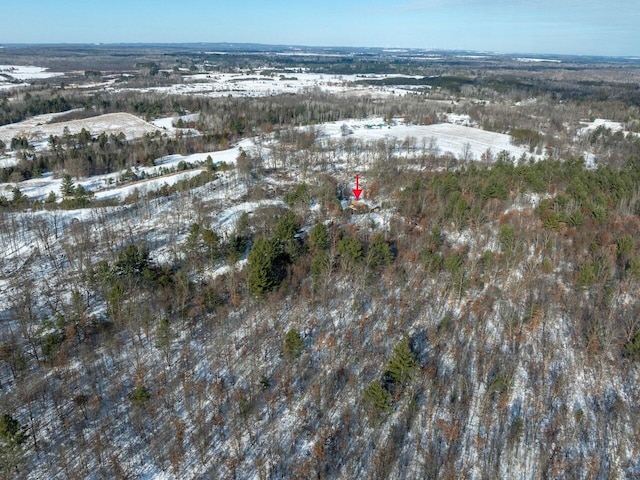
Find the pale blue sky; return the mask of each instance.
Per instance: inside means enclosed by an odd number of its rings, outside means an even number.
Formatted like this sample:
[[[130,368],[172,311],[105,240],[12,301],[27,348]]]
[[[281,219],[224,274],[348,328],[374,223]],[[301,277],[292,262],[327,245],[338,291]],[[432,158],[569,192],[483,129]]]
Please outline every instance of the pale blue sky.
[[[599,1],[583,0],[331,0],[316,1],[250,0],[133,1],[115,0],[108,2],[71,0],[60,2],[49,0],[7,0],[0,3],[0,16],[3,20],[0,32],[0,43],[235,42],[321,46],[359,46],[458,49],[512,53],[548,53],[627,56],[640,56],[640,0]]]

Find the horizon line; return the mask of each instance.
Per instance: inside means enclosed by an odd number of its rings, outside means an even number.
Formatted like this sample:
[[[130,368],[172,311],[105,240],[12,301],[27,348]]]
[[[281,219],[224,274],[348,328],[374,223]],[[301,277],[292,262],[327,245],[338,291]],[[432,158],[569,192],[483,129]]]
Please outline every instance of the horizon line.
[[[506,52],[490,50],[479,50],[455,48],[427,47],[376,46],[332,45],[277,44],[253,42],[207,41],[167,42],[128,41],[116,42],[92,42],[0,42],[0,49],[7,47],[25,47],[32,46],[47,47],[70,46],[91,46],[95,47],[110,46],[190,46],[202,45],[251,46],[277,48],[331,49],[354,50],[378,50],[389,53],[407,51],[457,53],[462,52],[498,56],[529,55],[565,57],[600,58],[605,58],[635,60],[640,60],[640,55],[618,55],[555,53],[529,52]]]

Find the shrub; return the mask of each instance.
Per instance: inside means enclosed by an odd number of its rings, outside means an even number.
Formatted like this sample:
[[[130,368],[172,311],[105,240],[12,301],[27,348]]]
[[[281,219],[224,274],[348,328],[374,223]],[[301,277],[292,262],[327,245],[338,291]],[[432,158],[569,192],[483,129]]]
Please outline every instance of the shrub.
[[[632,338],[625,345],[625,353],[630,357],[635,360],[640,359],[640,330],[638,330]]]
[[[22,433],[20,423],[9,414],[5,413],[0,419],[0,439],[6,442],[15,442],[16,444],[20,444],[24,442],[26,438],[24,434]]]
[[[288,206],[292,208],[298,205],[303,205],[309,202],[309,195],[308,188],[306,184],[300,184],[296,186],[294,191],[285,195],[284,199]]]
[[[513,226],[509,225],[504,225],[500,227],[498,235],[498,240],[502,248],[503,252],[512,252],[515,247],[515,230]]]
[[[46,359],[51,362],[55,357],[63,342],[63,338],[61,334],[57,332],[53,332],[45,335],[42,339],[42,345],[41,343],[42,352]]]
[[[144,385],[140,385],[134,389],[131,396],[131,400],[134,406],[140,407],[150,400],[151,396],[150,392]]]
[[[629,265],[629,270],[628,272],[631,277],[632,278],[636,280],[640,280],[640,256],[635,256],[630,260]]]
[[[577,274],[576,281],[577,286],[582,287],[588,287],[594,284],[597,278],[596,271],[594,264],[590,262],[585,262],[580,268]]]

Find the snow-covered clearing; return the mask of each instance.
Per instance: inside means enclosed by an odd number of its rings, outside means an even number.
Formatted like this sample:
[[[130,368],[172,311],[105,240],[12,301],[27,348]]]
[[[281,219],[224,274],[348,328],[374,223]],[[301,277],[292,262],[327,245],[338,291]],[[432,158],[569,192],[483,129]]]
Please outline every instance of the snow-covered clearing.
[[[214,97],[230,96],[247,97],[255,97],[285,94],[293,94],[317,88],[327,93],[343,93],[348,91],[352,93],[389,94],[404,95],[408,91],[398,86],[390,87],[380,86],[357,85],[353,82],[366,79],[381,79],[391,77],[395,75],[333,75],[304,72],[282,72],[275,75],[263,75],[259,72],[245,72],[241,73],[204,73],[185,76],[183,83],[168,86],[141,88],[124,88],[109,86],[105,90],[112,91],[132,90],[146,92],[159,92],[169,94],[196,94]]]
[[[50,72],[47,68],[34,66],[4,65],[0,65],[0,91],[7,90],[29,86],[28,80],[37,80],[63,76],[65,73],[57,72]]]
[[[216,217],[216,225],[213,227],[219,232],[224,234],[232,232],[235,227],[238,220],[243,213],[251,213],[263,206],[287,206],[282,200],[263,200],[259,202],[245,202],[234,205],[220,212]]]
[[[591,122],[581,122],[586,125],[579,130],[579,134],[586,134],[591,132],[595,130],[600,127],[604,128],[609,129],[613,132],[624,130],[624,127],[621,123],[605,119],[598,118]]]
[[[51,78],[64,75],[64,73],[58,72],[50,72],[47,68],[34,66],[3,65],[0,65],[0,76],[7,76],[17,80],[30,80]]]
[[[190,134],[199,134],[198,130],[187,128],[179,128],[174,125],[179,119],[186,123],[187,122],[198,121],[200,115],[201,114],[197,113],[179,116],[165,117],[156,119],[151,121],[150,123],[157,127],[172,133],[179,132]]]
[[[0,81],[0,91],[3,90],[9,90],[17,88],[26,87],[30,86],[29,85],[28,83],[8,83]]]
[[[66,112],[41,114],[16,123],[8,124],[0,126],[0,139],[6,143],[16,136],[27,135],[32,131],[36,130],[47,124],[57,117],[69,113],[68,111]]]
[[[629,134],[638,135],[637,133],[627,131],[622,123],[606,119],[597,118],[592,122],[580,122],[585,126],[578,130],[578,135],[582,136],[587,135],[593,132],[597,129],[601,127],[610,130],[614,133],[618,132],[622,132],[625,136]]]
[[[537,159],[541,157],[529,153],[528,149],[511,144],[510,135],[487,131],[463,125],[444,123],[428,125],[385,124],[382,118],[376,119],[352,120],[322,124],[319,129],[325,136],[336,138],[343,137],[341,127],[347,125],[353,138],[369,141],[392,139],[402,142],[411,137],[416,139],[416,147],[420,149],[423,139],[435,141],[436,153],[440,155],[450,154],[457,158],[466,157],[467,160],[480,160],[482,155],[490,150],[494,156],[502,151],[506,151],[513,157],[520,158],[523,154],[528,158],[532,156]]]
[[[515,58],[516,61],[523,63],[562,63],[562,61],[557,59],[550,59],[536,58],[522,57],[518,57],[520,58]]]
[[[466,126],[477,127],[478,125],[469,115],[465,114],[461,114],[447,113],[446,118],[448,123],[456,124]]]
[[[53,118],[68,112],[58,114],[52,114],[40,115],[21,122],[0,126],[0,139],[8,144],[15,137],[25,137],[34,142],[46,141],[50,135],[62,136],[66,127],[69,129],[69,133],[74,134],[79,133],[83,128],[87,130],[93,135],[97,135],[101,133],[112,134],[124,133],[127,139],[138,138],[161,129],[133,115],[126,113],[111,113],[79,120],[49,124]]]
[[[0,156],[0,168],[7,168],[15,165],[18,163],[18,159],[15,156],[11,155],[7,155],[5,156]]]
[[[201,170],[197,169],[184,172],[165,175],[158,178],[134,182],[125,186],[108,189],[99,189],[94,194],[94,198],[98,200],[116,199],[119,201],[123,201],[128,197],[136,193],[143,195],[156,191],[165,186],[171,186],[182,180],[185,180],[201,173]]]
[[[6,143],[10,142],[13,137],[26,137],[31,141],[43,141],[48,139],[50,135],[62,136],[66,127],[69,129],[69,133],[74,134],[79,133],[83,128],[93,135],[99,135],[100,133],[113,134],[123,133],[129,139],[142,137],[147,133],[152,133],[159,130],[159,128],[129,113],[108,113],[104,115],[66,122],[52,123],[45,123],[51,120],[53,114],[36,116],[26,121],[0,126],[0,139]],[[48,116],[49,120],[45,120]]]

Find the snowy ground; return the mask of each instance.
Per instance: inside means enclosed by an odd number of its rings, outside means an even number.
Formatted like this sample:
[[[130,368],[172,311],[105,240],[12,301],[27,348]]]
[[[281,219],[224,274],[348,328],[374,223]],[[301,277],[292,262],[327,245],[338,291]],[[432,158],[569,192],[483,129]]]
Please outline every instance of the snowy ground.
[[[389,77],[389,75],[328,75],[304,72],[298,73],[288,72],[272,76],[262,75],[258,72],[247,72],[243,73],[207,73],[184,76],[184,83],[169,86],[142,88],[119,88],[111,86],[104,89],[108,91],[117,91],[130,90],[146,92],[160,92],[168,94],[197,94],[215,97],[229,96],[250,97],[300,93],[306,90],[318,88],[328,93],[343,93],[347,91],[355,93],[386,94],[404,95],[409,92],[411,88],[393,87],[378,87],[362,85],[355,85],[354,82],[366,79],[380,79]]]
[[[510,144],[510,136],[452,123],[444,123],[425,126],[421,125],[408,125],[401,122],[386,124],[381,117],[328,123],[314,127],[320,132],[320,141],[344,139],[343,130],[345,124],[348,128],[349,137],[366,142],[375,142],[379,140],[395,140],[399,146],[408,139],[415,138],[414,147],[418,152],[427,145],[433,153],[440,155],[451,155],[457,159],[479,160],[488,150],[495,156],[506,150],[512,157],[520,158],[522,154],[539,160],[540,156],[530,155],[527,149]],[[200,166],[210,157],[215,164],[225,163],[234,164],[241,150],[252,152],[256,147],[254,139],[245,139],[232,148],[221,151],[197,153],[190,155],[171,155],[156,159],[153,167],[136,167],[131,170],[142,179],[124,184],[118,182],[124,171],[81,179],[77,183],[93,193],[96,199],[113,199],[122,201],[136,191],[142,194],[160,189],[164,185],[172,185],[179,181],[198,174]],[[168,126],[173,129],[174,117],[155,120],[154,126],[127,114],[113,114],[89,119],[31,128],[44,128],[55,127],[61,131],[65,125],[75,124],[74,129],[89,127],[93,134],[106,130],[97,127],[110,128],[112,133],[118,133],[117,125],[132,125],[134,135],[139,135],[148,128],[152,129]],[[22,193],[32,200],[43,200],[52,192],[60,196],[61,179],[45,173],[42,177],[15,184],[11,183],[0,185],[0,194],[11,199],[13,187],[18,187]],[[179,162],[190,164],[195,170],[176,172]],[[7,158],[2,161],[8,166],[15,159]],[[263,152],[263,157],[270,155],[267,147]],[[451,121],[461,121],[460,117],[452,117]],[[128,135],[132,135],[132,129],[125,129]]]
[[[7,168],[15,165],[19,162],[18,161],[16,157],[12,155],[7,155],[5,156],[0,156],[0,168]]]
[[[197,130],[188,128],[176,128],[175,123],[180,119],[185,123],[187,122],[198,121],[200,115],[201,114],[197,113],[179,116],[167,117],[152,120],[150,123],[159,128],[171,133],[181,132],[184,134],[197,135],[201,134]]]
[[[26,87],[30,85],[27,83],[8,83],[0,81],[0,91],[5,90],[10,90],[15,88]]]
[[[201,169],[197,169],[179,172],[174,171],[180,162],[185,162],[194,166],[201,165],[210,157],[215,164],[234,164],[241,149],[250,150],[254,145],[252,140],[247,139],[232,148],[220,151],[199,153],[188,155],[171,155],[157,159],[154,167],[135,167],[131,170],[135,175],[149,178],[118,186],[118,180],[125,171],[121,171],[103,175],[94,176],[82,179],[76,182],[87,190],[93,192],[96,199],[102,200],[109,199],[115,199],[122,201],[137,190],[142,194],[160,189],[165,184],[170,186],[181,180],[189,178],[200,173]],[[17,184],[13,183],[0,184],[0,194],[8,198],[12,197],[11,190],[17,186],[24,195],[33,200],[43,200],[52,192],[60,197],[62,178],[54,178],[52,174],[48,173],[39,178],[28,180]]]
[[[621,131],[625,134],[625,136],[631,133],[634,135],[638,135],[638,134],[627,131],[622,123],[613,121],[606,119],[597,118],[592,122],[580,122],[585,126],[578,130],[578,135],[583,136],[591,133],[597,129],[597,128],[602,127],[610,130],[614,133]]]
[[[4,65],[0,65],[0,90],[8,90],[21,87],[26,87],[31,85],[25,81],[56,77],[65,75],[64,73],[56,72],[49,72],[47,68],[32,66]]]
[[[50,135],[62,136],[65,128],[68,128],[71,134],[79,133],[83,128],[87,130],[93,135],[98,135],[103,132],[107,134],[116,134],[123,132],[128,139],[143,137],[143,134],[156,132],[159,128],[133,115],[126,113],[112,113],[84,119],[50,124],[51,119],[68,112],[57,114],[48,114],[36,116],[21,122],[0,126],[0,139],[8,145],[12,138],[22,136],[26,137],[33,142],[46,141]]]
[[[56,72],[49,72],[47,68],[32,66],[2,65],[0,65],[0,75],[12,77],[13,79],[20,80],[27,80],[51,78],[64,75],[64,73]]]
[[[553,59],[532,58],[526,57],[518,57],[520,58],[515,58],[516,61],[523,63],[562,63],[561,60]]]
[[[480,160],[482,155],[490,150],[494,156],[503,151],[507,151],[513,157],[519,158],[523,154],[539,159],[541,157],[529,153],[528,149],[511,144],[510,135],[487,131],[467,126],[450,123],[444,123],[429,125],[406,125],[399,122],[391,125],[386,125],[380,117],[379,119],[354,120],[324,124],[320,126],[320,130],[324,135],[334,138],[339,138],[343,137],[341,129],[343,125],[347,125],[353,138],[369,141],[385,139],[395,139],[401,143],[411,137],[416,138],[416,148],[420,149],[424,140],[429,141],[434,138],[436,153],[440,155],[450,154],[459,159],[466,155],[467,160]],[[454,121],[459,120],[458,116],[453,118]]]

